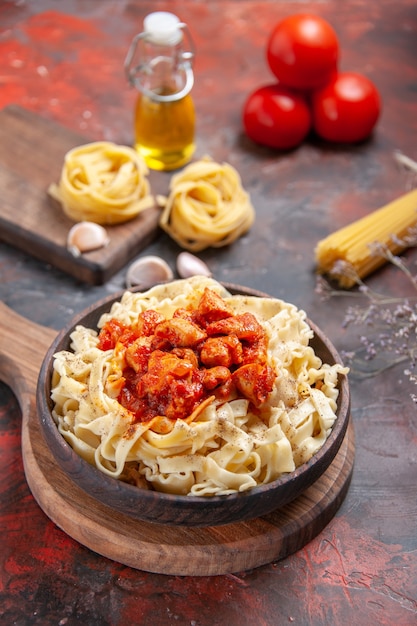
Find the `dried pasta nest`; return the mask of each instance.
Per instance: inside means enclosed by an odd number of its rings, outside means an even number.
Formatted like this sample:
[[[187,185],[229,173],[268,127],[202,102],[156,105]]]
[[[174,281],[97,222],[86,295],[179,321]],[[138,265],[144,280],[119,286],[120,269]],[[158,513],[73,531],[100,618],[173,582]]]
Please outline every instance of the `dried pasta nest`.
[[[254,222],[255,213],[248,194],[243,188],[239,174],[232,166],[226,163],[216,163],[208,157],[192,163],[171,179],[169,197],[163,201],[165,205],[160,220],[160,226],[182,247],[195,253],[209,247],[220,247],[228,245],[248,231]]]
[[[94,142],[73,148],[65,156],[59,184],[52,184],[47,192],[60,203],[65,214],[76,222],[89,221],[104,225],[118,224],[134,218],[141,212],[154,204],[153,198],[150,194],[150,186],[147,178],[148,169],[142,157],[132,148],[108,142]]]

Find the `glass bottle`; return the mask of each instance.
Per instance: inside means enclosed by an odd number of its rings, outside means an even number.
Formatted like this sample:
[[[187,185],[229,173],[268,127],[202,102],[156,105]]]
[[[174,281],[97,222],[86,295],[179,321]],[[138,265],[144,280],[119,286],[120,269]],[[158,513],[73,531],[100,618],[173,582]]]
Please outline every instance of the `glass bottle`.
[[[194,82],[192,63],[194,56],[192,40],[187,28],[174,14],[160,11],[149,14],[144,21],[144,31],[134,37],[125,60],[125,70],[129,81],[138,91],[134,117],[135,148],[143,157],[150,168],[158,170],[169,170],[176,169],[186,164],[194,153],[195,115],[194,104],[190,93]],[[189,50],[184,50],[184,32],[188,35]]]

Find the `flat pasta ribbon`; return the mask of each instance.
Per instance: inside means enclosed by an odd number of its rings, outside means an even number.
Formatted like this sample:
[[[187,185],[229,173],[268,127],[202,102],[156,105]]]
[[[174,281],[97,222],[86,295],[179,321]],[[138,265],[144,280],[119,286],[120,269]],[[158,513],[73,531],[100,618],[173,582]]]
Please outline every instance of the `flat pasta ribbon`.
[[[181,172],[171,177],[170,192],[160,219],[160,226],[181,246],[187,250],[197,252],[209,247],[220,247],[228,245],[247,232],[254,222],[255,213],[248,194],[243,190],[239,173],[228,163],[218,164],[207,157],[189,165]]]
[[[93,142],[75,148],[66,153],[61,174],[59,185],[53,184],[49,187],[48,193],[60,203],[65,214],[75,221],[90,221],[105,225],[117,224],[133,219],[141,212],[154,204],[153,198],[150,194],[150,186],[147,178],[148,169],[142,157],[132,148],[108,142]]]
[[[177,311],[195,308],[206,288],[218,294],[236,315],[251,310],[268,337],[266,359],[277,374],[272,391],[264,403],[255,411],[248,399],[235,394],[227,398],[209,396],[198,409],[184,419],[169,420],[165,415],[159,415],[147,421],[137,421],[135,415],[121,405],[113,392],[114,381],[123,376],[127,357],[122,348],[100,349],[97,330],[77,325],[71,335],[71,350],[57,352],[54,357],[51,398],[54,405],[53,416],[59,431],[78,454],[105,474],[141,487],[174,494],[203,496],[224,495],[248,490],[258,485],[268,483],[308,461],[325,442],[337,417],[338,377],[349,372],[341,364],[324,364],[309,344],[314,332],[307,323],[305,312],[282,300],[232,295],[213,279],[198,276],[158,286],[142,293],[127,292],[99,319],[98,328],[102,328],[110,319],[118,319],[122,324],[135,325],[142,312],[151,309],[171,319]]]

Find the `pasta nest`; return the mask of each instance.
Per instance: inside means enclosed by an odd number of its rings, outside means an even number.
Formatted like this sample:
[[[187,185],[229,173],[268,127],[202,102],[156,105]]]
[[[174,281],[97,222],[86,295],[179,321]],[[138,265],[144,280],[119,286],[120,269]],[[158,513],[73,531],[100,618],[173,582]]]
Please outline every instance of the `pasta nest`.
[[[255,213],[248,194],[243,188],[239,174],[232,166],[226,163],[220,164],[213,161],[208,156],[189,165],[181,172],[171,177],[170,192],[160,219],[160,226],[181,246],[190,251],[197,252],[211,246],[218,247],[227,246],[249,230],[254,221]]]
[[[154,204],[153,198],[150,194],[150,186],[147,177],[148,169],[142,157],[132,148],[108,142],[93,142],[75,148],[66,153],[61,174],[59,185],[52,184],[49,189],[49,194],[60,203],[65,214],[75,221],[89,221],[105,225],[111,225],[125,222],[134,218],[141,212]]]

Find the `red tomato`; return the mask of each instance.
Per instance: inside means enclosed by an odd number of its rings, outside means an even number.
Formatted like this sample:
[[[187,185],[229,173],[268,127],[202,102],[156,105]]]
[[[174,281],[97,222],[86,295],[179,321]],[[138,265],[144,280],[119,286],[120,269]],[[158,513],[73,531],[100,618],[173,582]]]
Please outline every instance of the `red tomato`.
[[[267,46],[267,60],[270,68],[281,84],[298,89],[310,89],[326,84],[337,70],[339,50],[339,43],[335,32],[329,23],[318,16],[306,14],[295,14],[284,19],[276,25],[271,34]]]
[[[325,140],[342,143],[352,143],[364,140],[370,135],[379,117],[381,108],[379,94],[374,84],[363,75],[351,72],[344,72],[335,77],[329,84],[313,93],[312,98],[312,104],[313,126],[317,134]]]
[[[243,111],[243,123],[246,133],[253,141],[273,148],[284,149],[290,149],[299,145],[309,132],[311,125],[311,115],[307,104],[302,96],[278,85],[274,84],[260,87],[248,96]]]

